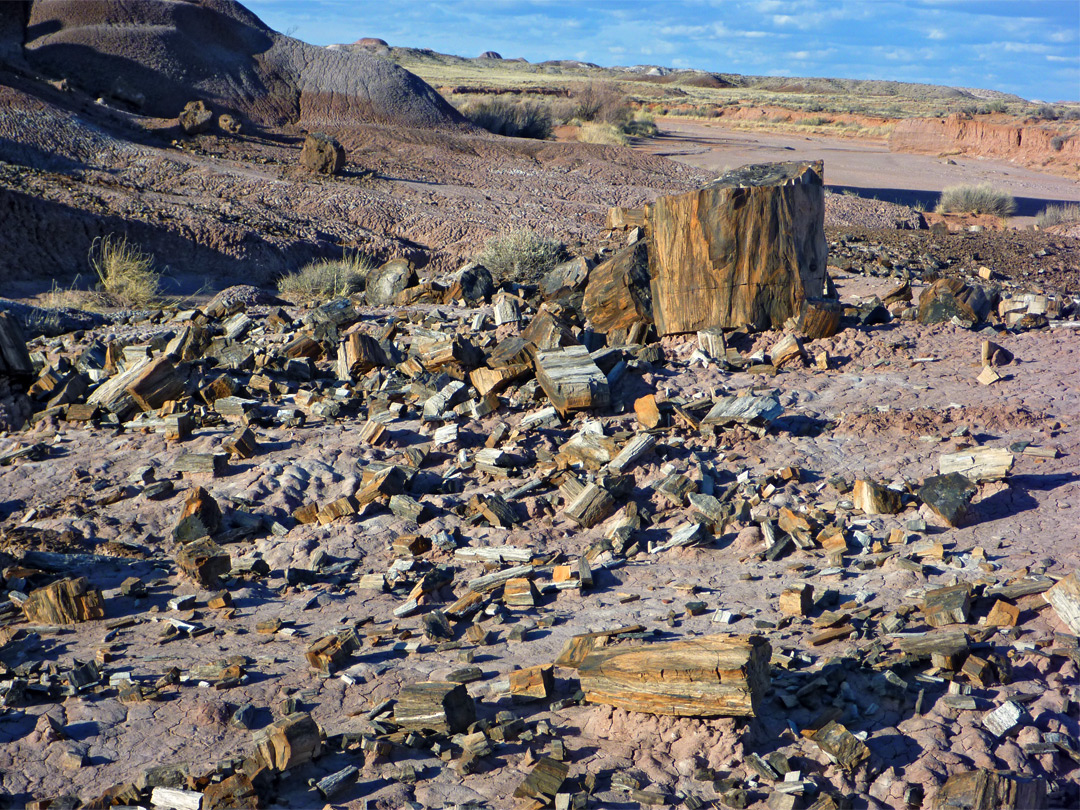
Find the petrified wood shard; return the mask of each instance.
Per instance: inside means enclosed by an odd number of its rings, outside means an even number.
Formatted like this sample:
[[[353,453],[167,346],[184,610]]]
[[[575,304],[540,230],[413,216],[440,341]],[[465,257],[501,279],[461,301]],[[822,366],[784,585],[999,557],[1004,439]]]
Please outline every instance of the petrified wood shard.
[[[581,686],[590,702],[607,704],[633,711],[674,716],[755,716],[759,700],[769,688],[770,645],[764,638],[757,636],[715,635],[680,641],[598,650],[587,655],[578,670]]]
[[[649,251],[653,315],[660,335],[682,333],[717,327],[780,328],[789,317],[800,314],[804,298],[822,296],[825,290],[827,246],[824,233],[823,163],[819,161],[750,165],[731,171],[698,191],[660,198],[652,208],[649,219],[652,244]]]

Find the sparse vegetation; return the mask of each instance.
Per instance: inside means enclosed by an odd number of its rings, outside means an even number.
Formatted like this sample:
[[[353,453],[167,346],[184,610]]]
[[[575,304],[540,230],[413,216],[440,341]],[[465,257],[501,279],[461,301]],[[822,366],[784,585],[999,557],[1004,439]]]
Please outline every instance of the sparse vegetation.
[[[1034,114],[1034,117],[1044,120],[1051,121],[1057,120],[1059,116],[1056,108],[1053,105],[1045,104],[1037,108]]]
[[[106,298],[102,303],[106,305],[136,308],[146,307],[155,304],[160,294],[160,275],[153,256],[143,252],[139,246],[125,238],[111,234],[94,240],[89,253],[89,263],[99,279],[98,290]]]
[[[624,146],[629,143],[629,139],[623,129],[615,125],[601,122],[585,122],[580,125],[577,136],[578,141],[585,143],[614,146]]]
[[[344,255],[340,260],[319,260],[308,264],[296,272],[282,277],[278,282],[278,290],[282,296],[295,301],[325,301],[344,296],[363,290],[366,274],[374,265],[368,257],[358,253]]]
[[[987,214],[1004,218],[1013,214],[1016,207],[1015,199],[1009,194],[996,189],[988,184],[949,187],[943,191],[936,209],[938,213],[960,213]]]
[[[526,283],[537,279],[552,269],[564,257],[564,246],[558,240],[539,234],[528,228],[520,228],[496,235],[488,239],[477,258],[492,274],[495,278]]]
[[[505,136],[538,139],[546,139],[551,137],[553,129],[553,116],[549,106],[541,102],[500,97],[468,102],[461,107],[460,112],[474,124],[492,133]]]
[[[1071,203],[1061,205],[1051,204],[1036,216],[1036,224],[1040,229],[1061,224],[1080,222],[1080,204]]]

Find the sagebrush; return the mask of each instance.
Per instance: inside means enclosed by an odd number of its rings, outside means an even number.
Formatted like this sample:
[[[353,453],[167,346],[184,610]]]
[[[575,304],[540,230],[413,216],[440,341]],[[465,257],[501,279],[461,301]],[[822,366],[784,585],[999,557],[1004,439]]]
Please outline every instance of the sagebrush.
[[[505,136],[538,139],[542,140],[551,137],[554,124],[551,110],[549,106],[540,102],[497,97],[495,98],[469,102],[460,109],[461,113],[474,124],[492,133]]]
[[[535,281],[555,267],[564,257],[564,246],[558,240],[545,236],[527,228],[520,228],[496,235],[488,239],[477,258],[495,278],[521,282]]]
[[[940,213],[961,213],[986,214],[1004,218],[1012,215],[1016,209],[1015,199],[1009,193],[999,190],[988,184],[949,187],[943,191],[936,210]]]
[[[347,254],[340,260],[317,260],[306,265],[298,271],[282,277],[278,282],[278,289],[282,296],[294,301],[326,301],[358,292],[364,289],[366,274],[375,264],[367,257],[359,253]]]
[[[1054,204],[1050,205],[1036,216],[1036,225],[1041,228],[1068,223],[1080,222],[1080,204],[1073,203],[1060,205]]]
[[[98,287],[106,305],[138,308],[152,305],[159,299],[161,275],[156,266],[155,258],[126,238],[111,234],[93,240],[89,253],[89,263],[99,279]]]

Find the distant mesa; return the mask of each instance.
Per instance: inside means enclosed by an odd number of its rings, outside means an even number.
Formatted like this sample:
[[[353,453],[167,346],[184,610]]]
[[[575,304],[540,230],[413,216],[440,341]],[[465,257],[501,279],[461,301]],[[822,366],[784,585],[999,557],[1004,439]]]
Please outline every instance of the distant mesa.
[[[92,96],[111,97],[111,90],[121,76],[130,98],[141,99],[138,111],[152,117],[176,118],[191,99],[204,99],[209,108],[266,126],[298,125],[308,130],[372,123],[421,128],[460,126],[464,120],[437,92],[418,77],[365,49],[348,51],[319,48],[275,32],[236,0],[195,0],[154,2],[35,0],[25,23],[24,56],[34,70],[52,78],[64,78]]]
[[[370,37],[365,37],[358,40],[353,44],[358,47],[371,50],[382,50],[389,48],[388,42],[380,38]]]
[[[500,60],[503,58],[498,52],[489,50],[484,52],[480,56],[481,59],[485,59]]]

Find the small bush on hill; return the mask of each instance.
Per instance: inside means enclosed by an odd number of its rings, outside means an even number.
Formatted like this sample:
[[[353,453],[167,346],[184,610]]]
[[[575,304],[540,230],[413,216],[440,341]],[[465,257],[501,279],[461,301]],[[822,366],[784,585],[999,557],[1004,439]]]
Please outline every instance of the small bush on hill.
[[[319,260],[308,264],[296,272],[282,277],[278,282],[278,290],[282,296],[295,301],[327,301],[363,290],[366,274],[374,266],[370,259],[358,253],[347,254],[340,260]]]
[[[1037,215],[1036,220],[1036,225],[1041,228],[1045,228],[1054,225],[1067,223],[1080,222],[1080,204],[1074,204],[1054,205],[1050,205]]]
[[[507,280],[526,283],[536,280],[551,270],[564,257],[564,247],[559,241],[539,234],[528,228],[519,228],[489,238],[477,259],[497,280]]]
[[[943,191],[936,210],[940,213],[961,213],[988,214],[1000,217],[1006,217],[1014,213],[1016,206],[1014,198],[1006,192],[1000,191],[987,184],[950,187]]]
[[[492,133],[505,136],[538,139],[546,139],[552,136],[553,120],[551,109],[548,105],[533,101],[516,100],[500,97],[491,99],[469,103],[461,109],[462,114],[474,124]]]
[[[1034,116],[1043,120],[1053,121],[1058,119],[1058,111],[1053,105],[1045,104],[1037,108],[1034,114]]]
[[[160,293],[160,272],[156,269],[154,256],[143,252],[137,244],[128,241],[126,237],[111,235],[94,239],[89,254],[89,262],[99,279],[99,291],[107,298],[103,303],[108,305],[137,308],[149,306],[156,302]]]

